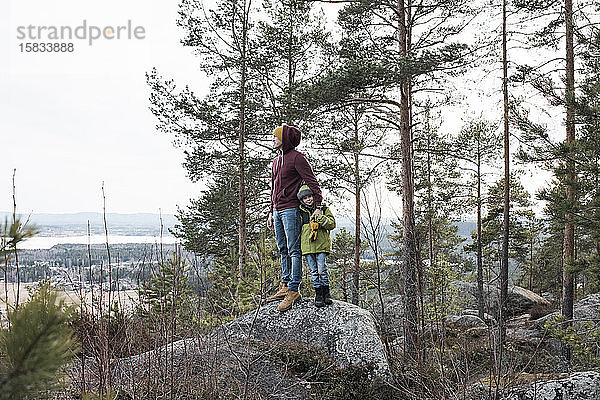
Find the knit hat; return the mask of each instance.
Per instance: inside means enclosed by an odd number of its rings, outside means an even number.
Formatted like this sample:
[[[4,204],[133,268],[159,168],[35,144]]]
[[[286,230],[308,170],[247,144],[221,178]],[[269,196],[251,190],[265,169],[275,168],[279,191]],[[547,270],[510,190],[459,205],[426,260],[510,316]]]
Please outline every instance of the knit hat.
[[[273,132],[273,135],[276,137],[281,141],[282,141],[283,127],[284,126],[280,126],[276,128],[275,128]]]
[[[301,200],[305,197],[313,194],[312,190],[305,184],[300,187],[300,188],[297,195],[298,199]]]

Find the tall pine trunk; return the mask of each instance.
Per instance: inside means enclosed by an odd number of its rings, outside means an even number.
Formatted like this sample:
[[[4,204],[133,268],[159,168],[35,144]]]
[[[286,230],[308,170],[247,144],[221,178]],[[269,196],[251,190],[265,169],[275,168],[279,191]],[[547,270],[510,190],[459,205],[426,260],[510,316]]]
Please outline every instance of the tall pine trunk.
[[[358,136],[358,117],[355,112],[354,125],[354,143],[355,147],[354,152],[354,168],[355,188],[355,232],[354,255],[353,281],[352,304],[358,305],[359,295],[360,271],[361,236],[361,187],[359,165],[359,155],[357,150],[359,137]]]
[[[243,277],[243,271],[247,256],[247,203],[245,183],[245,172],[246,168],[245,149],[246,123],[245,125],[246,113],[246,91],[247,69],[247,53],[248,31],[248,13],[246,1],[244,1],[243,6],[242,15],[244,19],[242,25],[242,39],[240,75],[240,97],[239,120],[238,145],[238,181],[239,211],[239,243],[238,284],[236,290],[236,300],[239,296],[239,286]]]
[[[410,78],[405,78],[400,86],[400,123],[402,202],[403,238],[402,253],[403,298],[405,315],[404,319],[405,349],[407,356],[413,359],[418,359],[420,349],[418,295],[416,238],[414,210],[414,187],[412,167],[411,132]],[[407,14],[410,13],[410,8],[405,7],[404,0],[398,0],[398,7],[399,23],[398,27],[399,41],[399,51],[401,58],[409,55],[409,33],[407,27]]]
[[[481,138],[477,138],[477,143],[477,288],[478,286],[477,292],[478,314],[480,319],[484,320],[484,315],[485,311],[484,306],[483,272],[482,253],[482,245],[481,241],[482,231],[482,220],[481,213],[482,209],[481,192]]]
[[[566,108],[566,140],[567,144],[571,145],[575,142],[574,105],[575,94],[574,91],[574,59],[573,36],[573,7],[572,0],[565,0],[566,49],[566,88],[565,92]],[[574,292],[573,275],[569,269],[575,258],[575,229],[574,216],[570,209],[566,214],[566,221],[564,233],[563,270],[562,313],[567,322],[567,326],[572,325],[573,313]],[[567,164],[568,171],[566,179],[566,195],[570,208],[575,199],[575,175],[573,158],[569,157]],[[561,353],[568,363],[570,363],[571,355],[571,350],[570,346],[564,345]]]
[[[510,168],[509,128],[508,113],[509,102],[508,97],[507,33],[506,10],[506,0],[504,0],[502,10],[502,59],[503,81],[503,105],[504,111],[503,115],[504,129],[504,195],[503,218],[503,231],[502,254],[500,277],[500,294],[499,345],[501,350],[504,345],[506,333],[507,309],[508,287],[508,264],[509,242],[510,191]],[[500,360],[502,356],[502,349],[500,352]]]

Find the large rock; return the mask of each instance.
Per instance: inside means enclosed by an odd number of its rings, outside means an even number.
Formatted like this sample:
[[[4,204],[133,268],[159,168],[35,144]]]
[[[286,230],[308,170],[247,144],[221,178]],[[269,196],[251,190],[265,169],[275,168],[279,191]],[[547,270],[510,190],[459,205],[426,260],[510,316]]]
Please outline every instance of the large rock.
[[[487,328],[487,324],[477,316],[468,314],[464,315],[449,315],[444,318],[444,325],[448,328],[454,330],[467,330],[471,328]]]
[[[505,400],[596,400],[600,398],[600,373],[592,371],[588,371],[573,374],[565,378],[553,380],[541,381],[508,389],[506,389],[500,399]],[[470,387],[467,391],[466,396],[461,394],[459,399],[478,400],[489,400],[489,387],[480,383]]]
[[[238,398],[245,394],[251,398],[280,398],[303,400],[310,397],[310,383],[290,371],[289,365],[258,343],[234,339],[225,339],[220,335],[216,334],[177,341],[139,355],[119,360],[112,368],[112,385],[121,392],[135,399],[156,398],[185,398],[190,393],[194,393],[200,398]],[[288,387],[294,387],[293,391],[289,392]]]
[[[509,288],[508,301],[508,312],[512,315],[519,315],[531,312],[532,309],[541,308],[547,308],[551,307],[551,303],[535,293],[519,286],[514,286]],[[477,284],[475,283],[460,281],[454,281],[451,284],[459,301],[459,305],[464,308],[477,308]],[[499,301],[499,291],[496,286],[488,285],[484,285],[484,300],[487,311],[494,315],[497,313]]]
[[[375,319],[377,328],[381,336],[390,341],[396,338],[403,336],[403,322],[404,310],[401,295],[385,296],[382,302],[378,301],[374,303],[370,306],[370,310]]]
[[[597,328],[600,324],[600,293],[596,293],[587,296],[579,300],[574,303],[574,317],[573,326],[578,330],[583,328],[587,330],[587,325],[592,324]],[[539,329],[542,328],[549,319],[554,318],[561,314],[560,310],[547,315],[535,321],[534,327]]]
[[[320,350],[333,359],[339,366],[344,367],[351,365],[373,365],[378,376],[385,378],[390,376],[389,367],[382,342],[377,332],[374,319],[369,311],[345,302],[334,301],[332,305],[321,308],[315,308],[312,299],[303,299],[286,312],[282,313],[277,310],[277,302],[268,303],[260,308],[227,324],[224,330],[229,337],[256,340],[267,343],[281,344],[290,343],[306,345]]]
[[[123,388],[126,393],[137,393],[135,398],[159,397],[165,393],[176,395],[201,390],[202,396],[208,398],[215,394],[239,396],[245,392],[263,398],[307,399],[311,394],[311,383],[306,380],[315,375],[315,369],[335,371],[337,367],[347,367],[351,365],[372,367],[375,377],[389,379],[391,374],[382,343],[376,331],[374,319],[369,311],[344,302],[335,301],[332,305],[319,309],[314,306],[312,298],[298,301],[288,312],[282,313],[277,310],[278,302],[267,303],[259,308],[204,335],[174,342],[137,356],[119,360],[113,366],[111,375],[115,387]],[[296,371],[307,366],[309,371]],[[321,367],[310,367],[318,362]]]

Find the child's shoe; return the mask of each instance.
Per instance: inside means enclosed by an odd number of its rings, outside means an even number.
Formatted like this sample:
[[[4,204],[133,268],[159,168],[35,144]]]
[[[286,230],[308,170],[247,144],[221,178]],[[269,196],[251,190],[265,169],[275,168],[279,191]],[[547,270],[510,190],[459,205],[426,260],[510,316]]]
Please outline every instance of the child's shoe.
[[[330,292],[330,287],[328,286],[323,286],[320,288],[322,291],[323,301],[325,305],[330,305],[333,303]]]
[[[324,287],[316,287],[315,290],[315,298],[314,303],[317,308],[320,308],[325,306],[325,305],[323,297],[323,291]]]

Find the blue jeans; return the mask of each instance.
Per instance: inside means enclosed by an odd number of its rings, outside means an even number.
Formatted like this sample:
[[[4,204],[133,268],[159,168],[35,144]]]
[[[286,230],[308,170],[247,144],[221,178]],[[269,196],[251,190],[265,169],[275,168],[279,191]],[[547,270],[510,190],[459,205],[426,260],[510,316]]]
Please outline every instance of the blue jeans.
[[[316,288],[323,286],[329,286],[329,278],[326,263],[326,253],[322,252],[324,253],[308,254],[305,255],[305,259],[310,271],[313,287]]]
[[[281,281],[287,284],[289,290],[298,291],[302,278],[302,262],[300,236],[301,225],[298,207],[281,210],[274,210],[273,215],[276,241],[280,253],[282,273]]]

